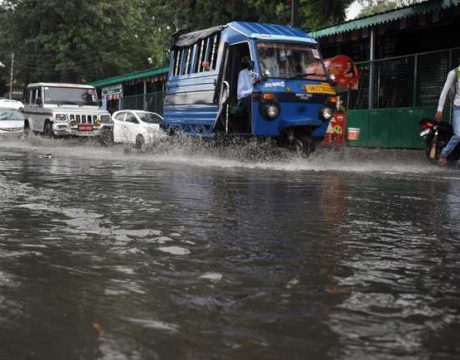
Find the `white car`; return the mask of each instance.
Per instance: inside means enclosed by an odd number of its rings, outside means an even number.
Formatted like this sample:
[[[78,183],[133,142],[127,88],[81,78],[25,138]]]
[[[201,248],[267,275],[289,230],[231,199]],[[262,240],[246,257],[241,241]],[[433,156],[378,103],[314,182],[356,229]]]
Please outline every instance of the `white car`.
[[[20,101],[7,99],[5,98],[0,98],[0,108],[16,109],[19,110],[24,109],[24,104]]]
[[[138,110],[123,110],[113,113],[112,118],[114,125],[113,135],[115,143],[123,143],[134,144],[137,148],[141,148],[146,144],[151,144],[160,137],[165,136],[162,126],[164,120],[162,116],[156,113]]]
[[[8,135],[12,134],[19,135],[23,133],[24,117],[22,112],[14,108],[0,108],[0,135]]]

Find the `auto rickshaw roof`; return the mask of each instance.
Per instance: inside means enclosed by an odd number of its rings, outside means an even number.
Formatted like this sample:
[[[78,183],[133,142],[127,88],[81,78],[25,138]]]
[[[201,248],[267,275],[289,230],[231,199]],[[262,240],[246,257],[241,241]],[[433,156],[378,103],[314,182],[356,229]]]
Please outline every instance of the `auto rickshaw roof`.
[[[196,43],[198,40],[206,38],[221,31],[225,28],[229,28],[249,38],[271,40],[308,42],[309,43],[316,43],[316,41],[306,32],[298,28],[284,25],[235,21],[223,26],[218,26],[206,29],[190,32],[183,30],[177,32],[173,35],[172,40],[171,48],[177,48],[190,46]]]
[[[306,32],[298,28],[284,25],[249,22],[242,22],[238,21],[229,23],[228,26],[238,32],[250,38],[273,40],[285,40],[306,42],[313,43],[317,42]]]

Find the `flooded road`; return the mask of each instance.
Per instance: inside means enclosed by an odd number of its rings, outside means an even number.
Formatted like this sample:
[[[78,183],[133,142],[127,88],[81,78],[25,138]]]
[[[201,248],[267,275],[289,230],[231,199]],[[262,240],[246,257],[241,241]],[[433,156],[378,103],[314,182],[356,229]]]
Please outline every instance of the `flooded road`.
[[[0,359],[429,359],[452,359],[460,357],[460,171],[442,169],[427,164],[421,152],[321,152],[309,160],[283,154],[252,159],[248,149],[223,153],[185,149],[141,153],[120,147],[111,148],[37,139],[0,142]]]

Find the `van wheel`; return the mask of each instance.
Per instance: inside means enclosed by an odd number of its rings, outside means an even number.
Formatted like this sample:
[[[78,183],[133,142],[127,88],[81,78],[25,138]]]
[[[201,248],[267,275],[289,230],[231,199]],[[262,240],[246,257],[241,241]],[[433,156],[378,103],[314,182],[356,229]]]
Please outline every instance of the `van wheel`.
[[[145,145],[145,140],[143,136],[139,134],[139,136],[138,134],[136,138],[135,147],[138,149],[143,149]]]
[[[49,138],[53,138],[54,136],[53,130],[52,127],[52,123],[49,121],[48,120],[45,124],[44,129],[44,136]]]
[[[30,126],[28,121],[27,120],[24,124],[24,135],[28,137],[29,135],[30,137]]]

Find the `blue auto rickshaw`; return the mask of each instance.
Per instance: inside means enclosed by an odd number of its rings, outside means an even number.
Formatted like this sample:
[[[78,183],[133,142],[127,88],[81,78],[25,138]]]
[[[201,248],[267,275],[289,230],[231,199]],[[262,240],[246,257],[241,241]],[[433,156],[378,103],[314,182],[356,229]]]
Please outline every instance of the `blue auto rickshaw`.
[[[232,136],[274,137],[282,144],[290,144],[307,153],[314,149],[314,145],[324,137],[329,120],[332,116],[335,91],[325,68],[317,42],[304,31],[289,26],[243,22],[232,22],[226,25],[193,32],[178,32],[172,36],[170,56],[170,65],[164,107],[165,127],[172,133],[182,133],[206,137],[213,137],[217,135]],[[243,109],[237,97],[238,73],[246,66],[243,59],[252,59],[255,80],[248,109]]]

